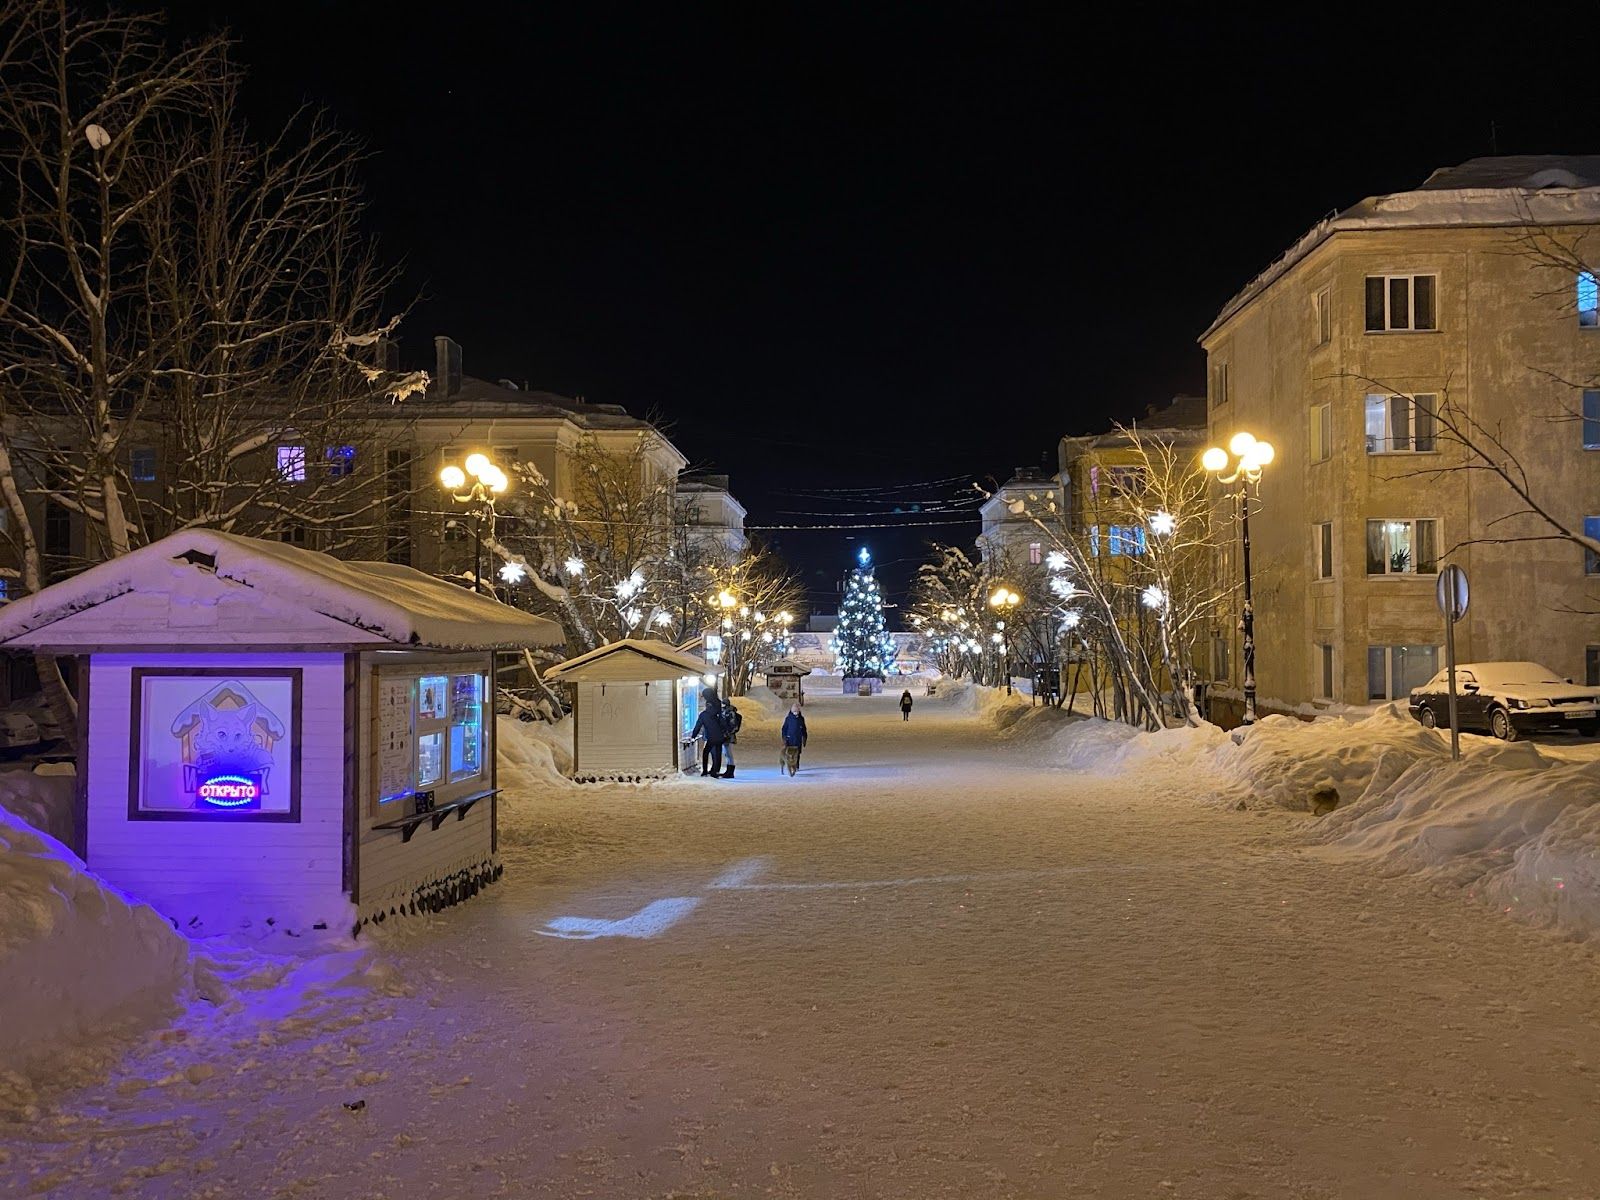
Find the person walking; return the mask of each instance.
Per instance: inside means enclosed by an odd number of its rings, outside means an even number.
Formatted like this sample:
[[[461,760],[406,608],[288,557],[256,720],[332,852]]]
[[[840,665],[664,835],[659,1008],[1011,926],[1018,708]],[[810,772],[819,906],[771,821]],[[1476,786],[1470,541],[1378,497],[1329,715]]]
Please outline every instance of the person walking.
[[[720,777],[723,751],[727,735],[722,719],[721,704],[715,689],[707,688],[702,691],[701,699],[702,709],[690,736],[704,738],[702,754],[702,776]]]
[[[808,734],[807,725],[799,703],[795,702],[784,720],[781,733],[784,746],[783,751],[783,764],[787,769],[791,777],[798,771],[801,752],[807,742]]]
[[[909,721],[909,715],[913,705],[913,699],[909,689],[903,691],[899,704],[902,715],[903,721]]]
[[[726,739],[724,746],[726,769],[722,774],[722,778],[733,778],[735,774],[734,748],[738,733],[742,725],[742,716],[729,698],[721,701],[721,717]]]

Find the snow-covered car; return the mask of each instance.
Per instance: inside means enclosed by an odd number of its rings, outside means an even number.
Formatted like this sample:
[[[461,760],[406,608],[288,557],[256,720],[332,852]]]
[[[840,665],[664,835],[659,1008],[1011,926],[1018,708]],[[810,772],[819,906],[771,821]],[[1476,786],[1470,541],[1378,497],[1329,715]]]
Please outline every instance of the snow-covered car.
[[[0,712],[0,751],[25,749],[37,745],[40,739],[38,727],[26,713],[14,709]]]
[[[1508,742],[1528,732],[1570,729],[1591,737],[1600,731],[1600,687],[1581,686],[1534,662],[1488,662],[1461,664],[1456,667],[1458,717],[1461,728],[1485,731]],[[1409,711],[1426,727],[1449,726],[1447,671],[1441,670],[1430,681],[1410,692]]]
[[[60,722],[47,704],[37,703],[19,706],[11,711],[18,711],[33,721],[37,731],[38,740],[42,743],[53,743],[61,740],[67,735]]]

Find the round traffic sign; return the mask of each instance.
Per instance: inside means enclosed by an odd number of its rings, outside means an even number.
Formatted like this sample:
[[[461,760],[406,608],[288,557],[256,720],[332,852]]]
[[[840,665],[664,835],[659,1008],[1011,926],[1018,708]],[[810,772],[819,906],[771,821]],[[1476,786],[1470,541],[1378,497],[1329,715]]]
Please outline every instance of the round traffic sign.
[[[1468,581],[1465,571],[1460,567],[1452,564],[1444,567],[1439,574],[1436,591],[1439,610],[1452,623],[1460,620],[1467,610],[1469,599]]]

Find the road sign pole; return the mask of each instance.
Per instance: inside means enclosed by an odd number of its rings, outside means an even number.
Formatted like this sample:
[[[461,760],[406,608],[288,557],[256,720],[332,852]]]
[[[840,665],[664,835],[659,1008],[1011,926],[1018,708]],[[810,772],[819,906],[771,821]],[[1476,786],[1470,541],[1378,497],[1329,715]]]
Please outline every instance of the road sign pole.
[[[1448,685],[1448,709],[1451,739],[1452,760],[1459,761],[1460,755],[1454,627],[1455,621],[1452,613],[1446,612],[1445,619],[1446,661]]]

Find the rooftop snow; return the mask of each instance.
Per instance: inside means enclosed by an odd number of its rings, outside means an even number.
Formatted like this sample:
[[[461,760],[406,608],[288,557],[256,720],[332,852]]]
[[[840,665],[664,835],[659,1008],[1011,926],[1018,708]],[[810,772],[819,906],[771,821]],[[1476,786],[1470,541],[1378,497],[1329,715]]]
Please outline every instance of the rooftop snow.
[[[572,681],[581,677],[584,668],[620,652],[630,652],[663,667],[671,667],[672,671],[657,677],[668,678],[681,674],[722,673],[723,668],[706,664],[704,660],[679,650],[665,642],[645,639],[623,639],[599,647],[570,659],[546,671],[545,677],[553,681]]]
[[[1600,225],[1600,156],[1517,156],[1473,159],[1456,167],[1438,169],[1416,190],[1371,197],[1323,219],[1227,303],[1199,339],[1202,343],[1273,283],[1335,233],[1402,228],[1497,227],[1514,228],[1527,225]]]
[[[399,564],[346,560],[280,543],[203,529],[176,533],[0,608],[0,643],[13,640],[128,593],[177,596],[204,602],[207,594],[218,597],[228,588],[256,589],[274,603],[315,612],[400,645],[446,649],[483,649],[502,646],[554,645],[563,641],[559,625]]]

